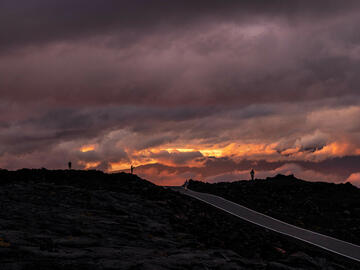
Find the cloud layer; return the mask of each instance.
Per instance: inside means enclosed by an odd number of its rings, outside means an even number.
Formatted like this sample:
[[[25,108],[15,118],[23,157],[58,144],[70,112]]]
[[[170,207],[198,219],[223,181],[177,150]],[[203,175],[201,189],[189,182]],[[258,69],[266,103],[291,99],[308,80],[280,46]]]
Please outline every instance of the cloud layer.
[[[350,163],[360,155],[360,83],[358,72],[360,65],[360,37],[357,29],[360,4],[356,1],[291,1],[200,1],[76,1],[38,0],[34,1],[1,1],[0,9],[0,167],[12,169],[27,167],[63,168],[69,159],[80,168],[96,168],[106,170],[122,170],[133,164],[140,166],[139,171],[154,181],[160,183],[191,177],[214,179],[240,177],[244,171],[253,167],[267,175],[292,163],[297,165],[290,169],[311,179],[322,176],[325,180],[344,181],[358,170]]]

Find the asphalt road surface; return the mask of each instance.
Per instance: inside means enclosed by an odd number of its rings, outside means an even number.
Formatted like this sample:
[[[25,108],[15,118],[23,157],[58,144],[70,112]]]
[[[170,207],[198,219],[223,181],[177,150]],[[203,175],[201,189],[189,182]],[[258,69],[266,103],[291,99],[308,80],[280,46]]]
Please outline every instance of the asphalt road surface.
[[[282,234],[298,239],[335,253],[355,260],[360,262],[360,246],[353,244],[311,231],[289,224],[265,215],[215,195],[197,192],[188,189],[186,190],[182,187],[170,187],[170,188],[183,194],[187,195],[211,205],[247,221]]]

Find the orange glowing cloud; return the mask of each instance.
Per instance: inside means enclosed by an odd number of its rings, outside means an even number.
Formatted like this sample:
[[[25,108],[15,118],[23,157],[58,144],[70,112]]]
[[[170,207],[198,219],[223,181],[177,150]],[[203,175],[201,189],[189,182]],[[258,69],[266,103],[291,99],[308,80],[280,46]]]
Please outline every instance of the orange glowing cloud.
[[[276,144],[254,144],[252,143],[248,144],[232,143],[223,149],[223,154],[227,156],[245,157],[254,156],[266,156],[276,154],[277,152],[275,149]]]
[[[323,155],[337,157],[341,157],[347,155],[355,155],[359,153],[360,153],[359,149],[357,149],[352,145],[350,143],[344,142],[334,142],[325,146],[321,149],[317,151],[314,152],[314,155]]]
[[[125,161],[111,162],[110,165],[109,171],[115,171],[128,170],[131,165],[137,167],[142,165],[155,164],[157,163],[174,167],[182,166],[193,167],[202,167],[204,161],[203,157],[215,157],[219,158],[223,157],[242,158],[247,158],[251,157],[259,159],[267,156],[276,154],[275,144],[268,145],[266,144],[249,144],[231,143],[229,144],[208,146],[210,145],[195,145],[173,146],[168,146],[156,148],[151,148],[138,151],[127,151],[131,161]]]
[[[127,163],[119,162],[110,162],[109,166],[110,166],[109,170],[110,172],[117,171],[121,171],[126,170],[130,168],[131,164]]]
[[[154,159],[149,159],[145,160],[139,159],[140,160],[134,159],[132,159],[132,162],[124,161],[114,162],[110,162],[108,171],[111,172],[118,171],[122,171],[129,170],[131,166],[134,166],[135,168],[139,166],[145,165],[154,164],[158,163],[158,161]]]
[[[92,145],[85,145],[80,148],[80,151],[84,153],[85,152],[94,151],[96,149],[96,145],[94,144],[90,144]]]
[[[90,169],[95,168],[100,165],[101,162],[100,161],[92,162],[87,162],[79,161],[78,164],[82,166],[84,166],[82,167],[86,170]]]
[[[275,148],[276,144],[265,144],[243,143],[229,143],[225,144],[220,144],[211,146],[207,145],[196,145],[188,146],[185,148],[169,148],[163,149],[170,152],[196,152],[196,151],[200,152],[203,156],[207,157],[211,156],[216,157],[226,157],[230,156],[235,157],[243,157],[259,155],[271,155],[276,153]]]

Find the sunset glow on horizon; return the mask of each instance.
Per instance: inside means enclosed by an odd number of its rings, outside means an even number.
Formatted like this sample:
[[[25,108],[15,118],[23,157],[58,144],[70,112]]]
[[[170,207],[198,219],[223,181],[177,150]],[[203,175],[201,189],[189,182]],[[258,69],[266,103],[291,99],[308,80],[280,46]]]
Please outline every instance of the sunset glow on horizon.
[[[180,148],[166,146],[162,147],[145,149],[140,151],[136,151],[126,150],[129,160],[114,162],[110,162],[110,167],[105,171],[112,172],[118,172],[120,171],[129,172],[132,164],[136,169],[136,173],[146,178],[151,178],[153,173],[157,177],[159,173],[164,177],[168,177],[161,184],[165,185],[172,184],[181,184],[186,178],[165,170],[159,172],[155,169],[151,169],[152,166],[159,165],[165,166],[174,169],[178,168],[183,169],[185,166],[189,171],[195,171],[187,177],[203,180],[207,180],[204,176],[201,171],[209,160],[216,159],[229,159],[240,163],[244,160],[251,161],[252,167],[257,167],[258,161],[262,161],[266,160],[269,163],[284,162],[296,164],[299,161],[305,161],[319,163],[330,158],[337,158],[349,155],[358,155],[359,149],[353,148],[347,143],[333,142],[318,149],[304,150],[299,146],[279,151],[279,143],[267,144],[244,144],[236,143],[222,144],[222,148],[218,145],[208,149],[198,145],[183,145],[187,148]],[[331,180],[331,176],[324,175],[314,172],[314,179],[311,175],[311,172],[307,171],[304,176],[310,179],[319,180],[322,176],[324,180]],[[85,169],[93,169],[100,165],[101,161],[80,163],[78,165],[83,165]],[[80,149],[81,152],[95,151],[93,146],[87,146]],[[243,170],[240,177],[244,177],[237,180],[248,179],[248,170]],[[261,170],[260,175],[269,176],[274,173],[270,171],[268,172]],[[283,171],[289,174],[293,172],[293,170]]]

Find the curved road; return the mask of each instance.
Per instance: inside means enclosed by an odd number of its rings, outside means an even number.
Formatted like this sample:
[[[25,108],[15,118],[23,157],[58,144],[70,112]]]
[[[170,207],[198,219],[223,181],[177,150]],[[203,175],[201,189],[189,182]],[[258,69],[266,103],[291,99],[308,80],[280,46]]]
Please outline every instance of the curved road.
[[[360,246],[353,244],[311,231],[289,224],[265,215],[215,195],[187,190],[181,187],[170,187],[171,189],[204,202],[231,214],[247,221],[271,230],[303,241],[327,250],[349,258],[360,262]]]

